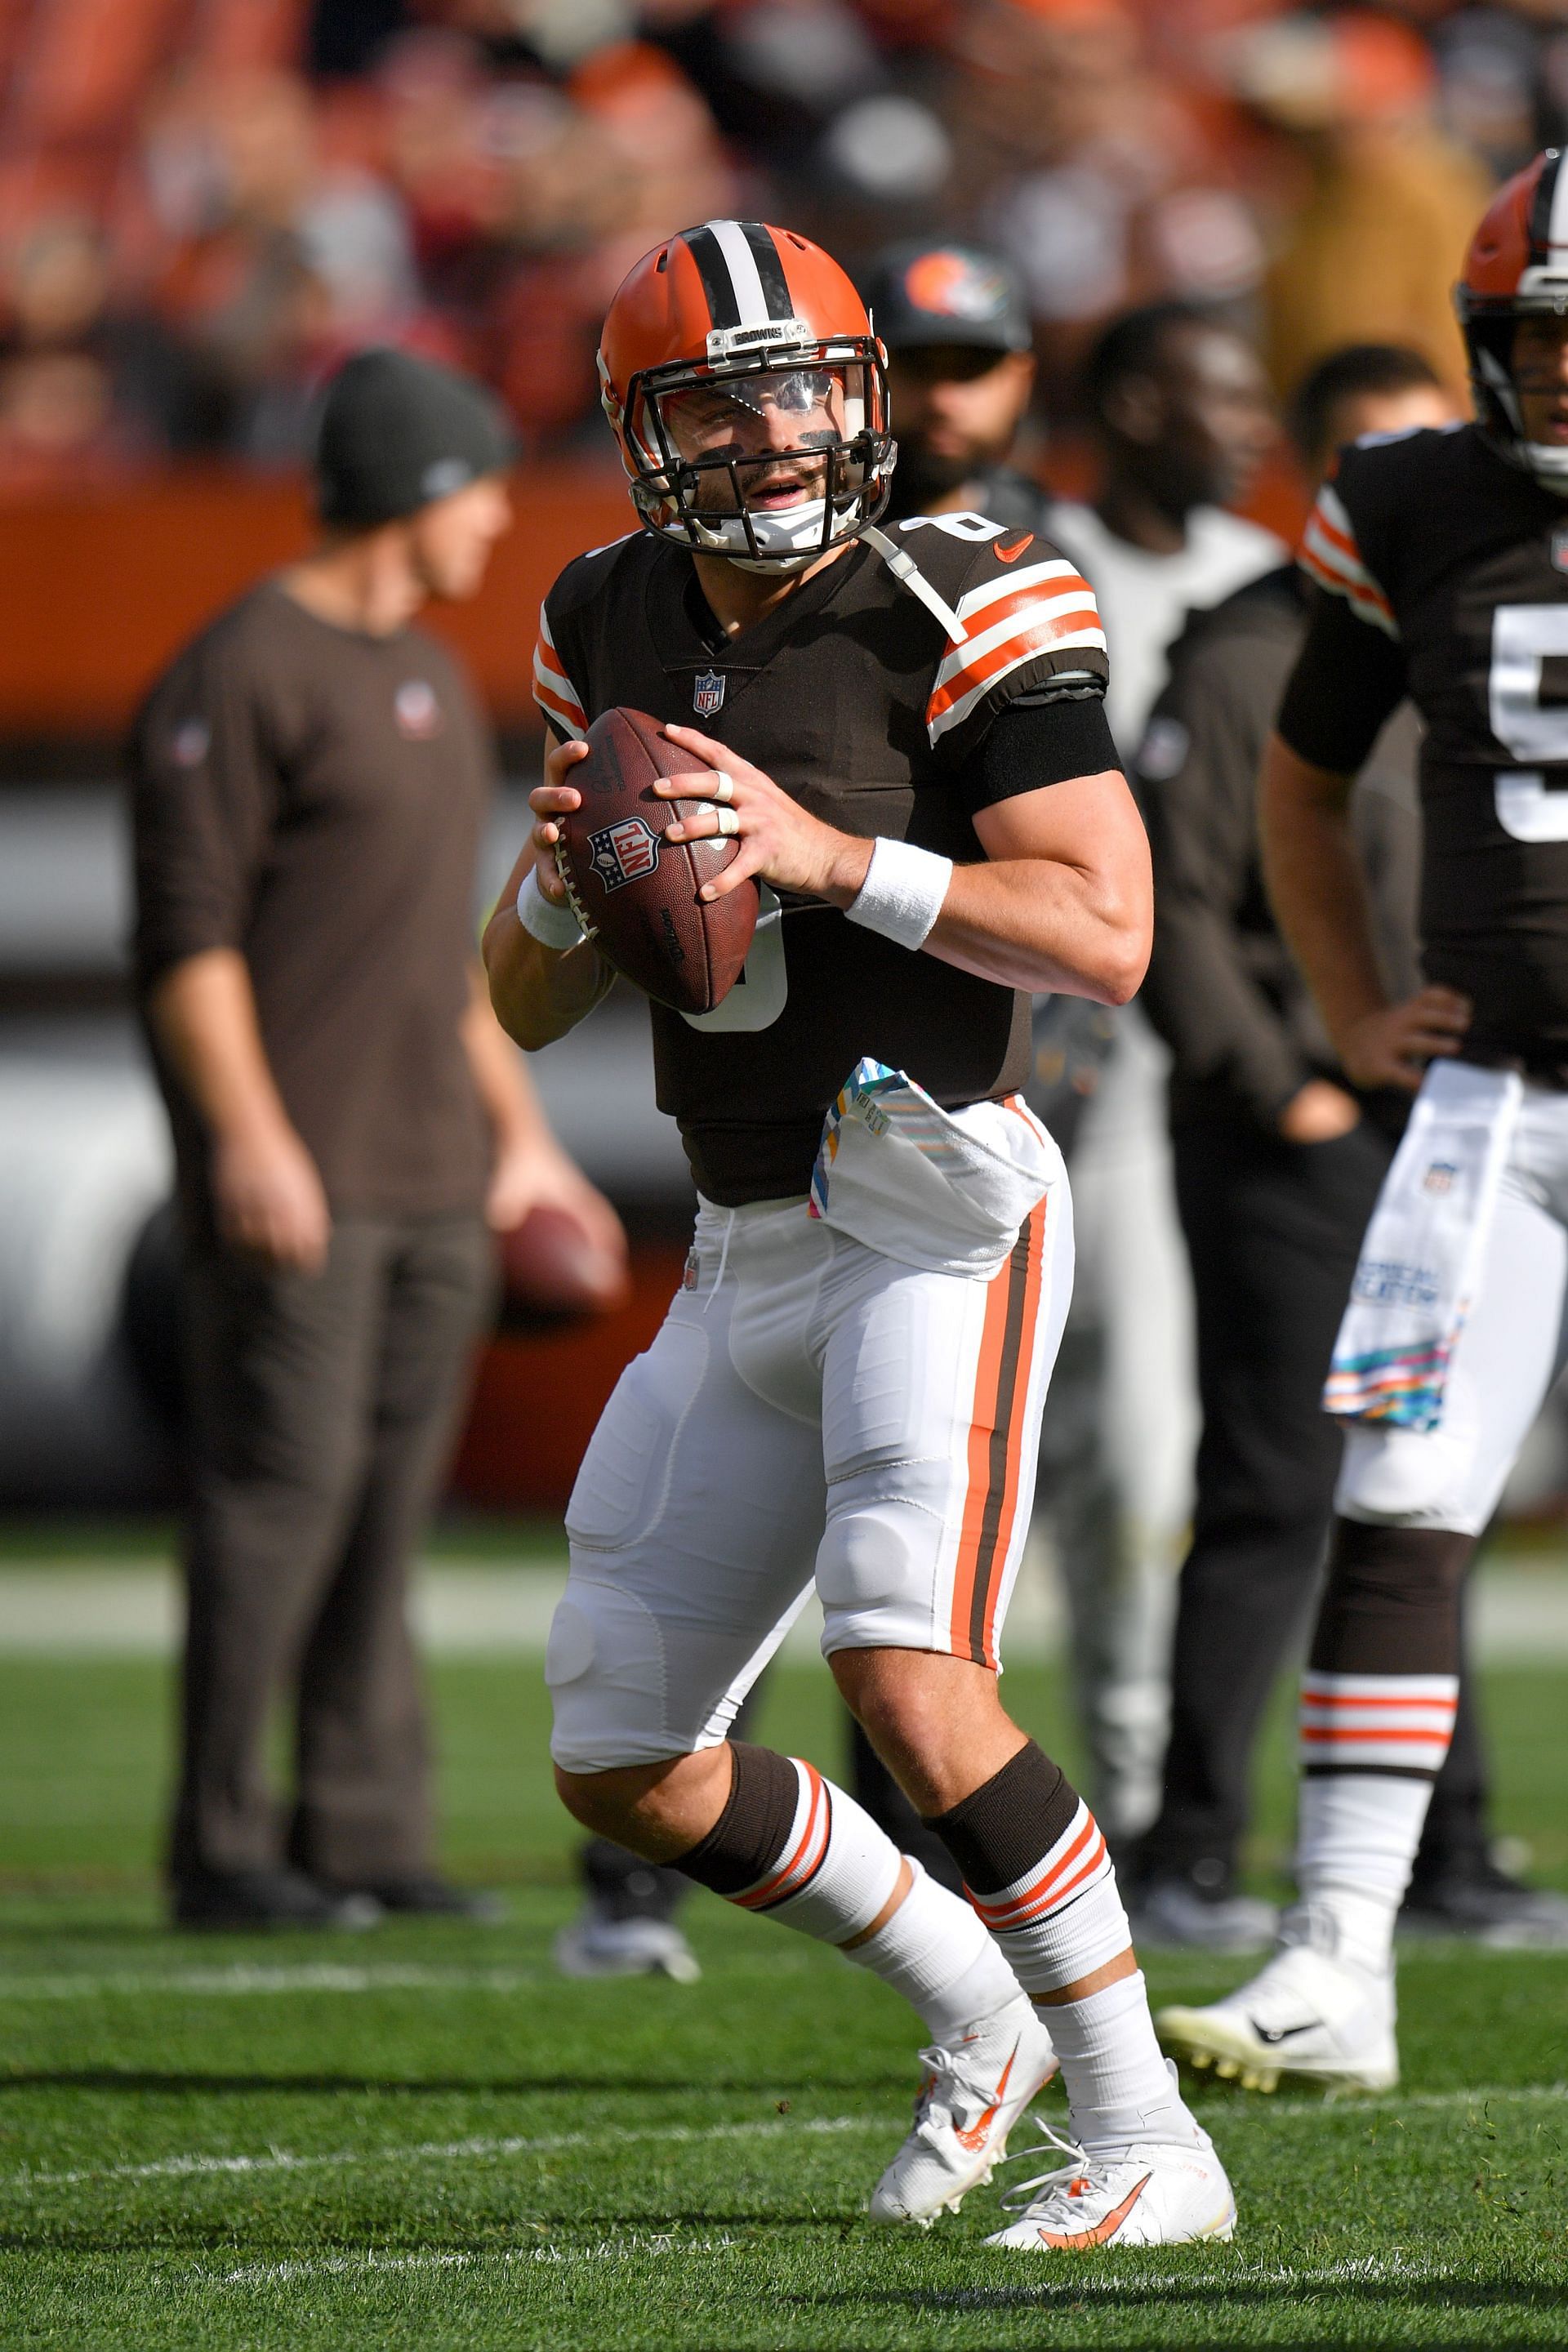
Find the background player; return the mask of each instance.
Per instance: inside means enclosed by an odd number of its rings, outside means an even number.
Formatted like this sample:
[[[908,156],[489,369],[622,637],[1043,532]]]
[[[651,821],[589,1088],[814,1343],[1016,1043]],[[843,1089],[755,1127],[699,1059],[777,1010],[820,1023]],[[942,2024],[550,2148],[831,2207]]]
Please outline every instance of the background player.
[[[1170,1105],[1177,1198],[1193,1266],[1203,1416],[1193,1547],[1183,1568],[1171,1670],[1173,1717],[1161,1814],[1146,1836],[1131,1909],[1140,1942],[1159,1938],[1240,1950],[1269,1942],[1276,1924],[1271,1908],[1232,1888],[1254,1741],[1268,1691],[1314,1592],[1326,1543],[1342,1433],[1321,1410],[1322,1384],[1363,1232],[1410,1108],[1405,1090],[1349,1091],[1294,960],[1275,925],[1262,880],[1257,815],[1257,771],[1306,629],[1312,587],[1295,562],[1244,588],[1184,632],[1138,761],[1160,909],[1143,1005],[1173,1055]],[[1402,1922],[1438,1932],[1539,1944],[1568,1934],[1564,1898],[1521,1885],[1490,1860],[1485,1763],[1470,1676],[1463,1674],[1452,1742],[1436,1781]],[[1406,701],[1388,722],[1357,781],[1351,814],[1385,984],[1396,998],[1418,986],[1418,719]],[[1333,352],[1310,372],[1290,403],[1291,431],[1310,479],[1320,482],[1340,447],[1363,435],[1453,422],[1453,405],[1430,364],[1408,348],[1368,343]]]
[[[770,886],[745,988],[700,1022],[653,1011],[659,1101],[677,1115],[702,1200],[691,1274],[651,1352],[628,1369],[588,1452],[568,1516],[574,1572],[550,1643],[559,1789],[580,1822],[841,1948],[910,1997],[933,2035],[915,2129],[875,2192],[880,2217],[929,2220],[987,2173],[1024,2096],[1061,2063],[1079,2147],[1001,2241],[1030,2250],[1229,2234],[1234,2210],[1223,2169],[1162,2072],[1104,1840],[1061,1774],[1000,1710],[994,1644],[1022,1544],[1039,1411],[1070,1279],[1070,1213],[1058,1153],[1008,1097],[1027,1058],[1027,991],[1063,987],[1119,1002],[1142,976],[1150,918],[1146,845],[1102,722],[1103,637],[1083,582],[1053,550],[976,517],[875,531],[891,460],[881,360],[854,288],[818,249],[760,225],[716,221],[671,239],[632,271],[605,320],[601,380],[647,530],[577,561],[545,600],[537,675],[547,716],[574,738],[603,708],[629,702],[660,716],[694,766],[661,790],[705,803],[676,834],[737,835],[741,851],[710,895],[759,874]],[[836,1679],[912,1801],[954,1853],[980,1916],[914,1871],[856,1804],[805,1765],[725,1738],[735,1707],[810,1587],[812,1553]],[[497,1011],[525,1045],[559,1037],[595,1005],[607,975],[561,903],[551,864],[557,816],[576,804],[574,744],[550,755],[535,834],[484,943]],[[856,1097],[845,1085],[868,1056],[947,1108],[947,1143],[1019,1168],[1018,1220],[981,1276],[965,1266],[951,1207],[916,1213],[900,1172],[900,1078],[878,1095],[882,1152],[852,1235],[841,1204]],[[821,1127],[837,1097],[843,1120],[818,1218],[806,1214]],[[713,733],[679,723],[700,699]],[[900,1218],[901,1257],[876,1245]]]
[[[1504,186],[1475,234],[1457,298],[1472,359],[1478,423],[1370,442],[1345,453],[1309,525],[1302,560],[1321,592],[1264,769],[1264,834],[1272,895],[1347,1073],[1358,1085],[1421,1091],[1368,1234],[1329,1380],[1329,1402],[1351,1419],[1328,1579],[1301,1697],[1300,1904],[1286,1921],[1282,1948],[1257,1979],[1212,2009],[1163,2013],[1169,2045],[1270,2086],[1283,2070],[1375,2088],[1396,2079],[1392,1930],[1456,1711],[1459,1588],[1475,1545],[1568,1346],[1568,730],[1555,680],[1568,635],[1568,178],[1552,151]],[[1422,761],[1424,989],[1394,1003],[1382,985],[1346,814],[1352,775],[1406,689],[1427,724]]]

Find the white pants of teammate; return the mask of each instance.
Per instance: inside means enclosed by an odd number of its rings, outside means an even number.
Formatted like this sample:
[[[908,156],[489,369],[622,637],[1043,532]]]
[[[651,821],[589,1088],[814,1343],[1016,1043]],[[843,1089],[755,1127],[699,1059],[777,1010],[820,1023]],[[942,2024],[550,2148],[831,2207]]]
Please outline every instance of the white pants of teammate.
[[[1028,1528],[1041,1412],[1072,1284],[1072,1205],[1058,1158],[1057,1177],[1001,1270],[988,1280],[896,1263],[808,1216],[804,1198],[730,1211],[701,1205],[690,1274],[651,1348],[625,1371],[586,1453],[567,1514],[572,1574],[552,1629],[545,1667],[555,1715],[552,1753],[565,1770],[586,1773],[661,1760],[723,1741],[742,1701],[816,1585],[826,1618],[823,1650],[886,1645],[957,1654],[992,1664]]]
[[[1475,1297],[1451,1358],[1440,1423],[1428,1433],[1372,1423],[1347,1423],[1347,1445],[1335,1502],[1340,1514],[1358,1521],[1479,1533],[1488,1523],[1533,1421],[1568,1360],[1568,1094],[1527,1084]]]

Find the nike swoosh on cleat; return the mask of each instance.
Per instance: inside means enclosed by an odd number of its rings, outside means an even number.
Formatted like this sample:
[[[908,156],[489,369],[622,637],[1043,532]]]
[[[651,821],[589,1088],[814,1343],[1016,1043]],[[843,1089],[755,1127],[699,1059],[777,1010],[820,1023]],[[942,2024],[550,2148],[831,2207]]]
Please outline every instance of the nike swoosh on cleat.
[[[994,546],[994,551],[998,560],[1005,563],[1011,563],[1016,561],[1034,541],[1034,533],[1029,533],[1021,538],[1016,543],[1009,547]]]
[[[1016,2042],[1001,2074],[992,2102],[973,2126],[954,2131],[954,2137],[961,2146],[973,2152],[977,2150],[983,2146],[990,2126],[1005,2097],[1006,2087],[1020,2045]]]
[[[1108,2242],[1121,2225],[1153,2177],[1152,2173],[1143,2178],[1120,2204],[1091,2229],[1080,2232],[1058,2233],[1039,2228],[1038,2236],[1046,2245],[1060,2250],[1081,2250]]]
[[[1285,2028],[1272,2029],[1260,2026],[1248,2016],[1247,2021],[1258,2039],[1267,2045],[1275,2046],[1286,2039],[1317,2029],[1321,2024],[1321,2020],[1314,2020]]]

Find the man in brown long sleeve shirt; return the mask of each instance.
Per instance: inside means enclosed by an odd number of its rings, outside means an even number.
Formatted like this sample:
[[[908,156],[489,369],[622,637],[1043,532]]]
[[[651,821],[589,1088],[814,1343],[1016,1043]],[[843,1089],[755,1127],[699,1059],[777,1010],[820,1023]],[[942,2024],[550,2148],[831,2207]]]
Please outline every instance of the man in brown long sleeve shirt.
[[[408,625],[426,597],[472,594],[508,514],[509,435],[478,388],[395,352],[371,352],[348,363],[328,394],[318,464],[322,542],[304,562],[261,583],[185,648],[149,696],[132,740],[139,998],[174,1130],[186,1255],[193,1426],[182,1768],[170,1854],[177,1917],[190,1925],[350,1922],[383,1908],[458,1911],[473,1905],[432,1873],[424,1713],[404,1613],[406,1563],[441,1473],[493,1264],[485,1222],[505,1229],[541,1198],[566,1201],[615,1246],[614,1216],[558,1151],[475,978],[473,887],[493,767],[485,729],[461,671],[437,641]],[[286,1836],[277,1819],[263,1758],[270,1702],[285,1684],[297,1697],[296,1797]]]

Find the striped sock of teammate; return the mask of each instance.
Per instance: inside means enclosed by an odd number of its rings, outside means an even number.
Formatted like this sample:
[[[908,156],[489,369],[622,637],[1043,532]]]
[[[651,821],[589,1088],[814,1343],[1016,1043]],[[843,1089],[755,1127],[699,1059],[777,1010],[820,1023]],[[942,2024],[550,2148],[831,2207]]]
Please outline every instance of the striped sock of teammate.
[[[1456,1531],[1378,1527],[1340,1517],[1335,1523],[1327,1586],[1300,1698],[1299,1748],[1301,1779],[1296,1874],[1309,1924],[1314,1912],[1331,1924],[1335,1953],[1352,1965],[1382,1976],[1391,1969],[1395,1919],[1411,1874],[1435,1780],[1451,1740],[1458,1691],[1460,1583],[1476,1538]]]
[[[857,1802],[806,1763],[748,1743],[731,1742],[732,1784],[724,1811],[710,1833],[673,1866],[738,1906],[840,1948],[855,1943],[846,1957],[874,1973],[910,2001],[936,2042],[944,2042],[1020,1999],[1020,1985],[968,1906],[912,1864],[910,1889],[874,1935],[867,1935],[896,1894],[906,1858]]]
[[[1065,2002],[1054,1997],[1131,1951],[1131,1932],[1103,1837],[1088,1808],[1056,1765],[1030,1740],[989,1781],[931,1823],[958,1863],[973,1910],[1047,2022],[1061,2064],[1074,2137],[1088,2150],[1147,2141],[1190,2142],[1195,2132],[1154,2038],[1142,1972],[1136,1970],[1085,1996]]]

